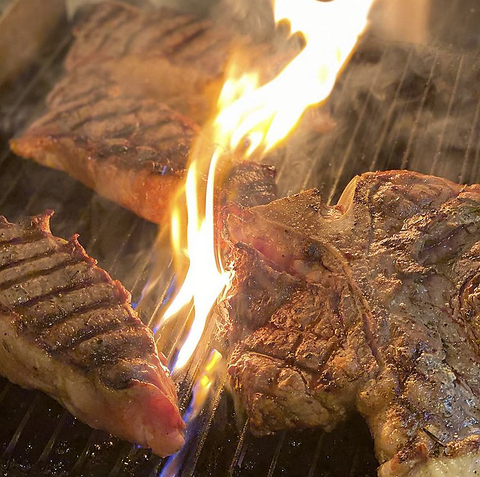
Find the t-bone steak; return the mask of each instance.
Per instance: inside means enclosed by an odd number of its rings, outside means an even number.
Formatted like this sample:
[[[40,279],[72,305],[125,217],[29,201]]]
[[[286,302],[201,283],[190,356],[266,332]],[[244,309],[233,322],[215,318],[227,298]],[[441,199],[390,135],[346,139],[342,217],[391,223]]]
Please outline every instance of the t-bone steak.
[[[374,440],[380,476],[472,476],[480,471],[480,185],[462,186],[443,179],[405,171],[366,173],[352,180],[335,207],[324,204],[318,191],[311,190],[264,205],[232,212],[227,222],[233,248],[232,261],[236,273],[229,299],[222,304],[229,317],[225,327],[235,345],[229,361],[230,378],[248,411],[252,431],[261,436],[283,429],[319,426],[329,431],[349,414],[358,410],[367,420]]]

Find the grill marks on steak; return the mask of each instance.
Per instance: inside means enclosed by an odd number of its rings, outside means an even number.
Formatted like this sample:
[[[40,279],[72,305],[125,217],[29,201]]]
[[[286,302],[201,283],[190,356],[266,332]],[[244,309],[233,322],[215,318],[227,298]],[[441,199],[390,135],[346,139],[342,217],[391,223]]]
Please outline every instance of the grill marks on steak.
[[[222,73],[228,49],[233,40],[231,32],[221,28],[214,28],[211,20],[197,19],[189,15],[166,8],[145,11],[120,2],[106,2],[94,8],[76,31],[76,41],[70,52],[66,62],[66,67],[69,71],[85,64],[101,63],[107,60],[133,55],[144,55],[148,57],[166,57],[173,63],[192,65],[203,70],[213,77]]]
[[[5,269],[0,272],[0,306],[17,317],[14,321],[18,334],[34,341],[48,352],[88,371],[100,365],[101,361],[114,362],[127,357],[133,345],[138,345],[139,356],[147,359],[154,350],[154,345],[150,334],[145,332],[144,326],[127,306],[128,294],[119,283],[111,280],[107,273],[95,265],[95,261],[87,256],[75,237],[67,242],[37,233],[37,239],[28,242],[28,247],[34,251],[39,242],[47,241],[49,249],[34,258],[23,259],[16,257],[5,263]],[[116,331],[121,331],[128,325],[127,342],[123,337],[119,341]],[[108,346],[109,336],[113,336],[115,346]],[[12,246],[11,242],[3,242],[1,246],[6,249]],[[3,224],[6,228],[12,225]]]
[[[478,306],[477,291],[480,244],[480,186],[462,187],[442,179],[408,172],[366,173],[353,180],[335,208],[324,205],[315,190],[231,215],[228,229],[234,240],[242,243],[234,251],[234,261],[241,265],[247,256],[256,257],[255,268],[238,268],[233,296],[225,306],[230,312],[230,324],[239,342],[231,355],[229,367],[233,383],[243,397],[254,432],[262,434],[285,428],[319,425],[328,430],[354,408],[366,416],[375,441],[376,454],[381,464],[379,475],[422,475],[434,468],[443,468],[448,475],[460,475],[457,471],[478,470],[480,435],[480,362],[477,325]],[[269,269],[290,277],[295,286],[287,291],[282,285],[278,294],[273,283],[264,283],[256,296],[250,297],[248,284],[258,276],[267,275]],[[255,299],[271,294],[274,305],[263,316]],[[241,318],[252,320],[239,328]],[[247,310],[242,317],[235,314]]]
[[[359,380],[364,379],[370,368],[372,358],[364,339],[359,339],[358,330],[361,324],[352,310],[352,295],[347,291],[343,295],[337,294],[332,301],[327,287],[321,285],[297,289],[281,308],[276,311],[266,325],[258,329],[240,343],[236,348],[230,359],[229,371],[235,385],[243,395],[249,414],[251,427],[258,433],[263,434],[286,428],[322,426],[329,431],[353,409],[351,394],[355,393]],[[337,284],[339,293],[342,287],[348,287],[347,283]]]
[[[90,90],[71,100],[56,97],[56,106],[33,124],[22,136],[11,141],[12,150],[23,157],[31,158],[44,165],[68,172],[73,177],[110,199],[131,210],[146,219],[158,223],[162,221],[168,209],[168,202],[184,176],[188,155],[193,139],[198,130],[194,123],[162,104],[134,96],[123,95],[105,85],[94,90]],[[67,77],[57,88],[66,88],[73,77]],[[75,78],[77,85],[82,82]]]
[[[48,224],[50,213],[17,224],[10,224],[2,217],[0,221],[0,323],[3,348],[0,352],[0,372],[11,380],[23,386],[37,388],[50,394],[61,402],[78,417],[94,427],[105,429],[122,437],[151,447],[160,455],[172,453],[181,445],[183,424],[177,408],[175,388],[157,352],[150,330],[143,324],[130,306],[130,296],[120,283],[111,279],[85,252],[75,236],[68,242],[51,235]]]
[[[167,106],[148,100],[133,96],[120,95],[106,86],[93,92],[89,91],[79,98],[62,102],[58,101],[55,110],[47,114],[33,124],[30,130],[30,141],[44,139],[48,132],[51,137],[50,142],[72,141],[79,153],[94,154],[96,162],[107,161],[116,166],[134,170],[144,168],[157,173],[171,173],[184,171],[191,143],[198,130],[194,123],[171,110]],[[26,141],[25,137],[14,141],[14,147],[21,147]],[[57,88],[68,88],[70,80],[68,76]]]
[[[78,77],[97,77],[96,81],[113,81],[124,93],[135,94],[162,102],[199,122],[203,122],[211,116],[221,86],[228,57],[235,45],[246,44],[246,40],[221,27],[214,27],[212,21],[193,17],[187,14],[164,8],[153,10],[144,10],[119,2],[105,2],[92,8],[90,13],[75,30],[76,39],[65,61],[67,75]]]

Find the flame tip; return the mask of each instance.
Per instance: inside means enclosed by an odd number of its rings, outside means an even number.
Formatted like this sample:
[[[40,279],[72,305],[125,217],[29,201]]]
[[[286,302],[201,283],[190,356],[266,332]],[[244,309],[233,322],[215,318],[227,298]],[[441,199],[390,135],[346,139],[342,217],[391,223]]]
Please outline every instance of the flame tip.
[[[190,304],[190,316],[194,308],[194,317],[186,339],[178,354],[174,369],[180,369],[187,364],[204,332],[207,318],[219,296],[225,293],[233,275],[224,272],[216,241],[214,208],[216,171],[219,165],[231,151],[250,159],[258,154],[264,155],[284,140],[299,121],[306,109],[312,105],[324,102],[333,89],[336,78],[351,55],[359,36],[367,25],[368,13],[375,0],[336,0],[328,2],[313,0],[275,0],[274,13],[277,25],[289,25],[290,35],[301,35],[305,43],[299,54],[271,81],[261,85],[260,71],[242,71],[243,61],[230,62],[218,102],[218,113],[192,150],[185,186],[177,197],[172,216],[172,242],[177,260],[188,268],[183,285],[162,318],[165,323]],[[180,201],[184,198],[186,206]]]

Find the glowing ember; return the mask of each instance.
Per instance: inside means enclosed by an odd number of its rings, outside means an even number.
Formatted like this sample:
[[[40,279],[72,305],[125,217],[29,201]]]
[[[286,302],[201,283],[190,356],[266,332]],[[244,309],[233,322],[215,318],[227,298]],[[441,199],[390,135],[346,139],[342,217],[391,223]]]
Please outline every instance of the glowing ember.
[[[187,261],[188,269],[182,287],[162,318],[160,325],[180,314],[194,318],[188,336],[177,357],[174,369],[179,369],[186,364],[194,351],[203,333],[208,315],[219,296],[231,281],[231,276],[222,269],[215,246],[214,209],[215,173],[226,150],[236,151],[243,144],[247,144],[249,149],[244,153],[247,158],[254,152],[265,152],[284,139],[294,127],[307,107],[322,101],[330,94],[338,74],[352,52],[359,36],[365,28],[369,10],[374,0],[337,0],[329,2],[321,2],[314,0],[277,0],[275,6],[276,21],[289,20],[292,33],[301,32],[305,37],[306,45],[300,54],[273,80],[263,86],[259,85],[258,75],[254,73],[240,74],[232,66],[219,99],[219,113],[212,126],[204,130],[201,141],[193,148],[185,188],[178,197],[172,218],[172,238],[177,262],[183,270]]]

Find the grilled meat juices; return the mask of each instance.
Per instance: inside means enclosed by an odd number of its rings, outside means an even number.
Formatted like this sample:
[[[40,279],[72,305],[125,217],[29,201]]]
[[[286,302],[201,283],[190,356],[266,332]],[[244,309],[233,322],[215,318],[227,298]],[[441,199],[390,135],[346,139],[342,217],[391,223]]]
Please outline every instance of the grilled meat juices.
[[[233,387],[239,392],[250,417],[251,429],[260,436],[282,429],[320,426],[329,430],[354,410],[366,417],[374,439],[380,476],[468,475],[480,469],[480,363],[479,333],[480,233],[480,185],[461,186],[439,178],[403,171],[368,173],[354,179],[346,189],[337,206],[325,206],[316,190],[231,214],[228,227],[234,246],[233,257],[236,275],[232,296],[223,304],[229,313],[228,332],[237,343],[228,363]]]
[[[176,404],[176,390],[162,356],[157,353],[152,333],[140,320],[130,305],[130,295],[119,282],[115,281],[88,256],[74,236],[69,242],[53,236],[49,228],[50,212],[13,225],[0,216],[0,374],[22,387],[38,389],[54,397],[78,418],[95,428],[106,430],[120,437],[151,448],[160,456],[171,455],[183,445],[183,423]]]

